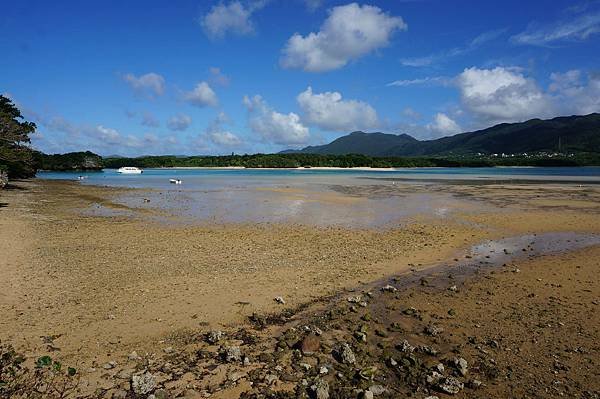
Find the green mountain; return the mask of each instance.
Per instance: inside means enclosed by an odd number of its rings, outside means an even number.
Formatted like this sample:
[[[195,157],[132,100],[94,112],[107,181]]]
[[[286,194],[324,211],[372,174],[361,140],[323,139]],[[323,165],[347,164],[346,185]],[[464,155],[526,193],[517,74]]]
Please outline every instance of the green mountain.
[[[298,151],[291,150],[283,151],[283,153],[294,153],[299,152],[303,153],[340,155],[347,154],[361,154],[373,156],[378,156],[384,154],[392,148],[402,148],[409,144],[418,144],[418,140],[406,134],[397,135],[381,133],[366,133],[358,131],[339,138],[326,145],[316,146],[310,146]]]
[[[600,153],[600,114],[596,113],[590,115],[580,116],[559,117],[548,120],[533,119],[522,123],[505,123],[481,130],[463,133],[434,140],[418,140],[406,134],[399,135],[357,132],[341,137],[326,145],[318,146],[310,146],[297,151],[292,150],[284,151],[289,153],[333,154],[337,155],[354,153],[372,156],[434,156],[465,155],[480,153],[487,154],[501,153],[512,154],[542,152],[583,152]]]

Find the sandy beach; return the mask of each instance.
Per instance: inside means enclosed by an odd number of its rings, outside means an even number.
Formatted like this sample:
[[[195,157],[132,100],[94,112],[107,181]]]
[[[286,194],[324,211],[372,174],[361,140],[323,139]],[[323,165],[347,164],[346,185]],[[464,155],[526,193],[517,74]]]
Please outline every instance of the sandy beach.
[[[457,263],[468,255],[473,246],[489,240],[557,232],[600,235],[600,187],[571,184],[384,184],[336,185],[327,194],[285,189],[263,188],[276,200],[301,195],[304,200],[351,208],[357,200],[419,194],[452,198],[446,214],[422,213],[409,215],[384,228],[374,228],[278,222],[252,223],[182,223],[158,205],[132,206],[121,198],[151,198],[146,190],[86,186],[68,182],[35,180],[16,182],[0,193],[0,341],[11,344],[31,361],[46,354],[77,367],[81,381],[74,396],[117,397],[132,390],[130,378],[118,373],[150,372],[156,377],[156,389],[170,397],[292,397],[301,391],[310,392],[315,381],[327,381],[332,397],[357,397],[373,386],[382,386],[381,397],[446,395],[439,382],[428,382],[427,374],[441,362],[449,373],[457,356],[469,363],[470,374],[455,373],[463,385],[455,397],[594,397],[599,394],[598,363],[600,285],[597,278],[600,245],[529,256],[516,254],[508,262],[462,275]],[[415,353],[415,369],[401,371],[389,361],[402,362],[397,346],[405,340],[412,346],[437,347],[438,355]],[[336,361],[336,348],[346,341],[357,359],[352,364]],[[297,350],[308,334],[317,337],[318,350]],[[240,347],[244,356],[234,360],[221,357],[228,347]],[[219,330],[224,338],[206,343],[205,334]],[[432,324],[440,328],[439,334],[424,333]],[[93,209],[112,209],[110,218]]]

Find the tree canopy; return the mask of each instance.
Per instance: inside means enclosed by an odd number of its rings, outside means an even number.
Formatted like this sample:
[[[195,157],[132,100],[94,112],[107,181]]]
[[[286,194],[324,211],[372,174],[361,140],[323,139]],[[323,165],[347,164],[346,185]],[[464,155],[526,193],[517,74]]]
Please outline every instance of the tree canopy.
[[[3,166],[8,172],[11,177],[28,177],[35,174],[34,162],[31,148],[29,147],[30,139],[30,134],[34,133],[36,129],[35,123],[24,120],[20,111],[7,96],[0,95],[0,167]]]

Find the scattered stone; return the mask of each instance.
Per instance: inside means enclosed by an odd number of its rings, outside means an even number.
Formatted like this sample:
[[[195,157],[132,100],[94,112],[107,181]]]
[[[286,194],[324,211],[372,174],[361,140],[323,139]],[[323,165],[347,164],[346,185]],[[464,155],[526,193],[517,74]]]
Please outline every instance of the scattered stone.
[[[438,351],[432,347],[431,346],[423,345],[419,345],[417,349],[422,352],[428,355],[432,356],[436,356],[438,353]]]
[[[341,360],[342,363],[347,364],[353,364],[356,362],[356,358],[354,353],[351,348],[347,343],[343,343],[340,348],[339,351],[339,356]]]
[[[304,355],[309,355],[313,354],[318,351],[319,351],[320,347],[320,339],[315,335],[311,333],[304,337],[300,344],[300,349]]]
[[[360,303],[362,301],[362,297],[360,295],[358,296],[346,298],[349,303]]]
[[[449,394],[456,394],[464,388],[464,384],[459,380],[453,377],[445,377],[441,382],[437,384],[437,388],[443,392]]]
[[[366,343],[367,341],[367,334],[364,332],[360,331],[356,331],[354,334],[355,338],[360,342]]]
[[[500,346],[500,344],[495,340],[491,339],[487,341],[488,346],[492,347],[493,348],[499,348]]]
[[[205,341],[213,345],[217,343],[223,338],[224,334],[222,331],[218,330],[215,330],[211,331],[206,334]]]
[[[482,383],[481,381],[476,379],[473,379],[468,382],[468,386],[472,389],[478,389],[480,386],[481,388]]]
[[[285,305],[284,304],[286,303],[284,299],[282,298],[284,297],[278,296],[274,298],[274,301],[278,303],[279,304]]]
[[[145,395],[151,393],[155,389],[157,384],[156,379],[149,371],[145,373],[140,375],[135,375],[132,377],[132,381],[131,385],[134,392],[139,395]]]
[[[438,384],[438,383],[443,377],[443,375],[442,374],[437,372],[438,371],[432,371],[431,374],[427,375],[426,379],[427,383],[434,386]]]
[[[128,355],[128,359],[131,361],[136,361],[141,360],[141,358],[137,353],[135,350]]]
[[[116,375],[116,378],[126,380],[130,380],[135,370],[131,369],[122,369],[124,370],[120,370]]]
[[[239,346],[230,346],[232,347],[227,347],[223,349],[221,353],[224,360],[229,363],[241,362],[242,360],[242,355],[241,350]]]
[[[321,366],[319,370],[319,374],[324,375],[329,373],[329,369],[325,366]]]
[[[438,372],[440,373],[444,373],[445,369],[444,365],[442,363],[438,363],[435,367]]]
[[[315,396],[316,399],[329,399],[329,387],[328,382],[320,378],[315,380],[314,384],[311,386],[311,390],[314,392]]]
[[[103,366],[104,369],[109,370],[115,368],[117,364],[115,361],[110,361],[106,363]]]
[[[313,367],[309,364],[305,363],[301,363],[298,365],[306,371],[308,371]]]
[[[387,292],[389,292],[394,293],[398,291],[397,288],[391,285],[387,285],[383,287],[382,286],[382,291]]]
[[[458,287],[456,285],[452,285],[452,286],[447,289],[451,291],[453,292],[457,292],[458,291]]]
[[[166,347],[168,348],[164,348],[163,350],[166,354],[170,354],[174,352],[174,351],[173,347]]]
[[[466,375],[468,371],[468,362],[463,358],[457,358],[455,359],[454,360],[454,364],[455,366],[462,376]]]
[[[447,313],[448,313],[449,316],[456,316],[457,313],[455,309],[449,309]]]
[[[431,324],[427,326],[426,326],[424,330],[424,331],[427,335],[434,336],[434,337],[439,335],[440,334],[444,331],[443,328],[435,326],[436,325]]]
[[[401,351],[406,353],[410,353],[414,351],[415,348],[411,345],[409,343],[407,340],[403,340],[403,341],[401,344],[397,345],[397,348]]]

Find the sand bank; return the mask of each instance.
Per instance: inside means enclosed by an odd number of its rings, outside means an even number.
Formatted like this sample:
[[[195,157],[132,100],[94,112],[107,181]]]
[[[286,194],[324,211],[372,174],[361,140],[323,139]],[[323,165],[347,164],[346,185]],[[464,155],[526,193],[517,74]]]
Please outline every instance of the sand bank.
[[[115,200],[127,190],[85,186],[70,183],[36,181],[19,183],[0,194],[0,267],[3,278],[0,282],[0,339],[13,345],[32,358],[51,352],[65,361],[76,363],[81,371],[114,359],[125,363],[128,352],[161,352],[166,341],[183,351],[187,346],[167,337],[201,335],[212,328],[233,331],[247,324],[248,316],[279,311],[283,307],[272,300],[277,296],[284,296],[288,310],[316,301],[315,313],[324,305],[319,299],[389,276],[427,268],[453,259],[470,246],[489,238],[553,231],[600,233],[599,191],[593,187],[565,186],[421,186],[435,195],[437,190],[466,200],[463,213],[458,205],[449,217],[439,218],[416,215],[395,227],[382,230],[265,223],[180,225],[159,223],[148,217],[161,210],[128,208]],[[520,302],[512,287],[523,286],[548,296],[547,286],[536,286],[537,278],[552,280],[551,284],[563,286],[561,299],[570,325],[591,339],[597,339],[597,328],[585,322],[591,318],[597,322],[596,305],[587,304],[584,312],[567,312],[569,306],[581,302],[580,294],[598,297],[598,280],[590,276],[597,263],[583,260],[598,248],[571,255],[557,255],[526,261],[528,273],[507,273],[493,283],[475,278],[465,283],[485,287],[451,298],[443,291],[403,291],[398,300],[404,306],[410,302],[447,327],[454,337],[465,337],[483,326],[507,332],[502,339],[515,340],[508,332],[513,328],[527,329],[547,309],[544,301],[532,308]],[[415,190],[415,186],[374,186],[336,187],[337,192],[350,196],[396,195],[404,190]],[[447,306],[449,300],[457,301],[453,308],[470,319],[439,318],[431,306]],[[127,216],[107,218],[81,213],[97,206],[112,207],[126,212]],[[282,330],[274,327],[261,335],[265,349]],[[584,288],[569,281],[577,267],[586,266],[579,279],[590,287]],[[356,323],[345,317],[333,320],[343,330],[356,327]],[[554,346],[561,339],[554,330],[543,330],[545,339]],[[524,323],[517,326],[507,316],[514,311]],[[515,352],[496,355],[509,365]],[[90,380],[102,385],[100,373],[90,372]],[[495,301],[484,300],[480,292],[486,288]],[[523,363],[521,376],[534,384]],[[578,389],[582,390],[588,372],[582,372]],[[220,389],[222,381],[204,391]],[[473,203],[485,205],[473,213]],[[541,348],[528,347],[533,356]],[[339,333],[328,336],[330,340],[340,339]]]

